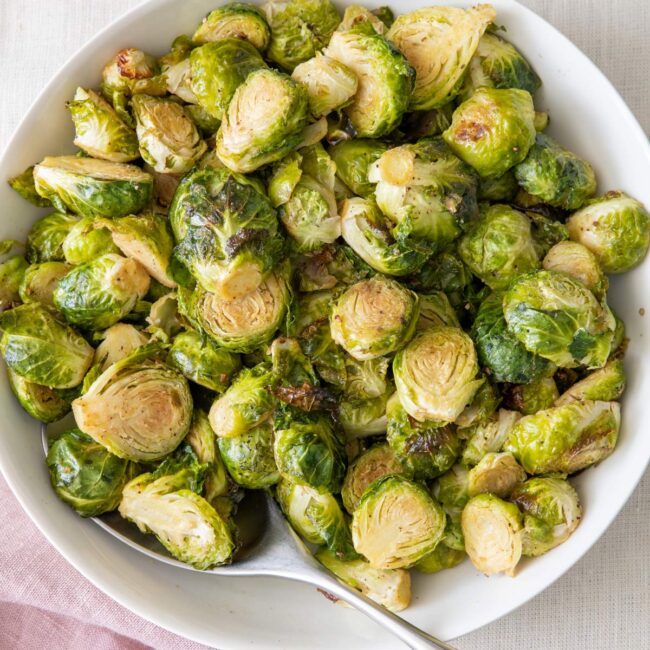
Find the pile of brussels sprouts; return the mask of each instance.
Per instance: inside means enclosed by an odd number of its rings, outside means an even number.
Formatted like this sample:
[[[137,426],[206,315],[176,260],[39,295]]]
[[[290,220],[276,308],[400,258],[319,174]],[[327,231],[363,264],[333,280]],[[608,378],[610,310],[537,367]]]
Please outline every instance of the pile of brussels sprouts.
[[[231,560],[239,541],[234,516],[243,490],[271,490],[297,533],[319,548],[317,558],[342,579],[394,611],[409,605],[411,566],[427,574],[455,566],[468,556],[479,572],[513,574],[522,556],[539,556],[566,540],[581,520],[579,497],[567,478],[608,457],[617,443],[623,385],[624,326],[607,305],[607,274],[625,272],[641,262],[650,242],[650,216],[639,202],[618,190],[599,195],[592,166],[544,132],[550,117],[534,108],[533,95],[542,82],[522,55],[501,36],[490,4],[470,8],[428,7],[394,18],[390,10],[348,6],[342,18],[329,0],[282,0],[263,6],[231,3],[211,11],[192,36],[179,36],[161,59],[127,47],[105,65],[99,90],[79,88],[68,106],[75,129],[77,154],[48,157],[9,182],[26,200],[52,211],[35,222],[24,245],[4,241],[0,278],[0,345],[12,390],[27,413],[46,424],[73,412],[76,427],[51,438],[47,462],[55,492],[84,517],[115,510],[160,541],[172,555],[202,570]]]

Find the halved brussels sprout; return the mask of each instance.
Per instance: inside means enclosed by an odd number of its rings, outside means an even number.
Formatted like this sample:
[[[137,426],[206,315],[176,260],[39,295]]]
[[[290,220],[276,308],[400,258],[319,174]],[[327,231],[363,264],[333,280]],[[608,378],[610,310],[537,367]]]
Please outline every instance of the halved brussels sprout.
[[[441,291],[434,291],[426,294],[419,294],[420,300],[420,316],[417,325],[418,331],[441,325],[455,327],[460,327],[457,315],[450,303],[446,294]]]
[[[285,317],[291,295],[289,283],[290,271],[287,265],[280,265],[254,290],[241,297],[230,300],[223,300],[215,294],[202,291],[198,287],[188,296],[185,290],[179,292],[181,314],[185,315],[222,347],[235,352],[247,353],[270,341]]]
[[[344,514],[334,496],[328,492],[282,478],[276,489],[276,497],[284,513],[294,529],[310,543],[324,545],[335,553],[339,559],[353,559],[357,557],[352,545],[349,527]]]
[[[353,197],[343,201],[340,211],[341,215],[341,233],[345,241],[367,264],[377,271],[387,275],[402,276],[418,271],[426,261],[429,254],[412,249],[394,239],[390,233],[386,219],[373,201],[357,197]]]
[[[441,507],[427,492],[422,486],[398,475],[388,475],[374,481],[365,491],[358,506],[354,511],[352,523],[352,534],[355,550],[366,557],[372,566],[385,569],[406,568],[412,566],[432,551],[442,538],[445,525],[445,515]]]
[[[140,93],[144,93],[159,96],[165,94],[166,86],[164,77],[160,75],[160,68],[155,58],[136,48],[123,48],[105,65],[102,71],[102,91],[112,102],[114,107],[122,117],[121,110],[128,115],[125,98]]]
[[[333,306],[330,319],[332,339],[358,360],[371,359],[394,352],[407,343],[414,333],[419,314],[419,297],[395,281],[383,276],[378,275],[354,285],[341,295]]]
[[[580,207],[595,193],[597,185],[594,171],[590,164],[562,146],[544,133],[537,133],[535,144],[531,147],[525,160],[516,166],[514,172],[519,185],[527,192],[547,204],[568,210],[574,210]]]
[[[197,105],[198,101],[191,87],[191,82],[190,55],[195,46],[191,39],[187,35],[182,35],[173,40],[170,51],[159,59],[162,76],[165,82],[165,86],[167,91],[193,106]]]
[[[383,153],[387,151],[388,147],[385,143],[370,139],[354,139],[341,141],[330,148],[329,153],[336,165],[336,173],[339,178],[354,194],[368,199],[374,195],[375,184],[368,181],[368,171],[372,164],[381,157]]]
[[[188,172],[207,149],[205,141],[201,139],[197,129],[180,104],[171,100],[140,94],[134,96],[131,102],[136,123],[136,129],[140,153],[143,159],[158,173],[173,174],[182,174]]]
[[[640,202],[619,191],[613,191],[595,199],[571,216],[567,222],[570,238],[582,244],[594,253],[605,273],[623,273],[638,265],[644,258],[650,244],[650,215]]]
[[[347,511],[352,514],[357,507],[364,493],[370,484],[381,477],[393,474],[404,474],[404,469],[391,447],[385,442],[374,446],[360,454],[348,467],[341,490],[342,501]]]
[[[460,435],[467,440],[461,459],[464,466],[475,466],[486,454],[500,451],[507,439],[513,426],[521,417],[518,412],[504,409],[500,409],[497,413],[486,422],[477,424],[459,431]]]
[[[15,255],[0,263],[0,314],[5,310],[10,309],[20,302],[20,295],[19,291],[26,271],[29,265],[22,255]]]
[[[73,226],[79,221],[78,217],[69,214],[58,212],[53,212],[35,222],[27,236],[26,253],[27,259],[31,264],[52,261],[64,261],[63,243]]]
[[[550,408],[522,418],[513,428],[503,449],[512,452],[524,468],[530,474],[541,474],[555,472],[571,474],[603,460],[612,452],[617,442],[620,425],[620,405],[616,402],[583,400],[583,401]]]
[[[364,438],[385,433],[387,428],[386,406],[392,390],[375,397],[366,398],[350,397],[344,397],[340,400],[338,417],[339,422],[345,433],[348,441],[360,438]]]
[[[138,141],[135,131],[123,121],[112,106],[102,97],[93,90],[79,87],[76,91],[73,101],[67,103],[67,107],[71,114],[76,133],[74,144],[94,158],[98,158],[117,163],[128,162],[139,158]]]
[[[376,182],[376,199],[379,207],[396,225],[393,233],[398,241],[418,245],[430,253],[438,253],[461,233],[461,226],[477,216],[476,194],[478,179],[472,169],[456,157],[440,138],[422,140],[417,143],[405,145],[388,150],[369,170],[369,180]]]
[[[347,105],[358,90],[358,81],[354,72],[343,63],[323,54],[317,53],[316,56],[298,65],[292,73],[292,78],[306,85],[308,90],[310,110],[314,118],[319,118]]]
[[[117,217],[140,212],[149,202],[152,196],[153,180],[151,175],[144,172],[137,166],[74,156],[47,157],[33,169],[36,189],[41,196],[49,199],[61,211],[70,210],[84,217]]]
[[[75,267],[59,280],[58,285],[54,293],[54,304],[69,323],[87,329],[105,329],[118,322],[134,308],[138,300],[145,296],[149,288],[150,278],[143,266],[134,260],[124,258],[118,255],[109,254]]]
[[[429,555],[426,556],[416,564],[414,568],[423,573],[428,574],[433,574],[445,569],[450,569],[462,563],[466,556],[465,551],[449,547],[442,540]]]
[[[494,8],[488,4],[465,9],[453,7],[432,7],[424,8],[399,16],[386,35],[404,54],[417,73],[415,85],[409,106],[409,110],[425,110],[439,107],[453,99],[458,92],[465,72],[484,32],[496,15]]]
[[[579,243],[571,241],[561,241],[554,245],[544,257],[543,264],[544,269],[564,272],[579,280],[598,298],[605,298],[608,286],[608,280],[601,269],[595,255],[587,248]]]
[[[565,541],[577,527],[581,518],[581,509],[577,493],[568,481],[558,478],[545,478],[537,477],[530,479],[515,489],[510,498],[521,509],[524,520],[523,543],[523,555],[532,557],[539,556]]]
[[[460,464],[456,464],[448,471],[437,479],[433,485],[433,494],[440,502],[445,510],[462,509],[466,504],[469,499],[469,493],[468,489],[469,481],[469,471]]]
[[[358,89],[351,102],[344,110],[356,132],[356,136],[376,138],[389,134],[397,126],[407,109],[415,78],[415,72],[403,56],[384,37],[377,33],[369,23],[363,22],[346,31],[337,31],[333,35],[324,54],[348,66],[358,79]]]
[[[42,422],[50,423],[62,419],[71,409],[71,401],[76,395],[76,389],[61,390],[54,389],[31,382],[14,372],[11,368],[7,368],[7,375],[11,389],[23,409],[32,417]]]
[[[338,286],[346,286],[357,282],[372,275],[372,270],[349,246],[333,244],[307,254],[302,255],[296,259],[296,273],[299,291],[304,292],[310,292],[331,289]]]
[[[443,133],[443,137],[451,149],[465,162],[470,165],[484,178],[498,178],[511,168],[524,160],[535,141],[534,112],[532,97],[527,91],[516,89],[502,89],[480,88],[466,101],[459,106],[454,113],[451,126]]]
[[[488,576],[501,572],[513,576],[517,565],[522,555],[522,540],[523,534],[522,517],[516,505],[506,502],[491,494],[480,494],[469,500],[462,513],[462,529],[465,541],[466,552],[477,569]]]
[[[130,355],[148,342],[147,337],[134,326],[126,323],[117,323],[106,330],[102,335],[102,339],[95,351],[94,364],[98,364],[101,372],[105,371],[108,367]]]
[[[613,358],[602,368],[594,371],[570,387],[555,401],[555,405],[559,406],[585,400],[592,400],[609,401],[618,400],[624,392],[626,384],[626,379],[623,360],[619,358]]]
[[[502,290],[507,288],[517,276],[540,267],[540,263],[531,232],[531,223],[526,215],[506,205],[491,205],[481,210],[480,218],[472,223],[458,244],[458,254],[471,271],[493,290]]]
[[[200,133],[207,139],[215,135],[221,123],[221,121],[211,115],[201,106],[197,104],[189,104],[184,107],[185,112],[198,128]],[[213,150],[209,150],[208,155],[216,156]],[[201,159],[200,163],[205,161],[205,156]],[[154,183],[157,180],[154,174]]]
[[[265,164],[279,160],[299,145],[303,137],[302,131],[307,124],[309,106],[307,88],[287,75],[271,69],[260,69],[251,73],[235,92],[224,114],[221,126],[217,134],[216,147],[217,155],[224,164],[234,171],[244,173],[251,172]]]
[[[188,432],[192,416],[192,398],[187,380],[179,373],[165,364],[159,357],[156,346],[147,346],[135,352],[107,368],[90,386],[85,394],[73,401],[72,410],[79,428],[117,456],[137,461],[153,461],[163,458],[175,449]]]
[[[553,246],[561,241],[569,239],[569,233],[566,225],[557,219],[555,215],[548,216],[542,213],[547,210],[542,206],[532,206],[532,209],[524,208],[527,215],[531,221],[532,230],[535,243],[540,258],[543,258]],[[515,198],[515,202],[526,207],[527,200],[521,200],[521,189]]]
[[[29,303],[0,313],[0,350],[8,367],[26,380],[40,385],[58,389],[73,388],[81,383],[92,362],[94,351],[82,337],[70,327],[58,319],[48,310],[37,303]]]
[[[526,473],[510,452],[495,453],[489,452],[473,467],[469,470],[468,479],[468,492],[471,498],[482,493],[489,493],[502,498],[507,498],[515,488],[526,480]]]
[[[18,193],[21,197],[33,205],[39,207],[50,208],[52,204],[49,200],[40,196],[36,191],[33,172],[34,165],[28,167],[21,173],[9,179],[8,183],[12,189]]]
[[[500,392],[487,377],[475,394],[471,402],[461,413],[456,419],[455,424],[459,427],[469,427],[478,424],[486,423],[496,412],[502,400],[502,396]]]
[[[408,607],[411,597],[411,581],[409,572],[401,569],[382,569],[374,567],[362,559],[342,560],[335,552],[325,549],[320,549],[315,555],[316,559],[339,578],[343,582],[356,589],[366,596],[392,612],[398,612]]]
[[[524,57],[511,43],[491,32],[487,32],[480,38],[476,52],[469,63],[469,69],[464,78],[460,91],[460,95],[463,101],[469,98],[478,87],[502,88],[516,88],[525,90],[532,94],[541,86],[541,80]]]
[[[509,202],[513,201],[519,189],[513,170],[509,170],[502,175],[496,178],[484,178],[480,180],[478,191],[478,199],[484,201],[505,202]]]
[[[511,385],[507,390],[505,394],[505,399],[510,407],[524,415],[529,415],[548,408],[554,405],[559,396],[558,388],[553,377],[543,377],[527,384],[517,385]]]
[[[63,433],[52,442],[47,453],[47,464],[52,485],[57,495],[83,517],[93,517],[116,509],[120,504],[123,489],[136,473],[136,466],[132,463],[109,453],[104,447],[78,429],[72,429]]]
[[[444,423],[454,421],[471,401],[484,379],[477,379],[478,369],[477,357],[471,338],[460,329],[453,327],[441,326],[425,330],[417,334],[404,350],[398,352],[393,362],[393,370],[397,391],[401,404],[409,415],[421,422],[428,420]]]
[[[263,7],[268,22],[271,28],[271,40],[267,54],[269,59],[290,72],[299,64],[311,58],[328,43],[332,34],[339,24],[340,20],[337,10],[329,0],[270,0]]]
[[[368,9],[360,5],[352,5],[346,7],[344,13],[343,18],[336,31],[346,31],[351,29],[356,25],[366,22],[370,24],[377,33],[381,35],[385,35],[387,28],[386,24],[376,15]]]
[[[107,254],[120,254],[120,249],[114,244],[110,230],[90,216],[79,220],[70,228],[68,233],[63,240],[61,247],[66,262],[75,265],[91,262],[100,257]]]
[[[452,427],[429,421],[419,422],[410,416],[402,406],[396,393],[390,399],[387,406],[387,415],[388,419],[387,436],[388,442],[408,476],[416,480],[427,480],[437,477],[451,468],[460,451],[460,440],[455,431]]]
[[[262,52],[267,48],[270,38],[270,29],[261,11],[250,3],[231,2],[215,9],[207,15],[192,36],[192,42],[200,44],[231,38],[245,39]]]
[[[53,295],[62,277],[66,275],[70,270],[70,266],[62,262],[51,261],[30,265],[25,271],[19,290],[20,297],[23,303],[33,302],[37,302],[46,307],[54,308]]]
[[[585,365],[590,368],[603,367],[609,355],[615,326],[615,319],[605,303],[600,304],[594,296],[581,282],[562,272],[544,270],[526,274],[515,281],[503,297],[503,309],[509,332],[515,335],[529,351],[552,361],[561,367],[574,367],[578,365]]]

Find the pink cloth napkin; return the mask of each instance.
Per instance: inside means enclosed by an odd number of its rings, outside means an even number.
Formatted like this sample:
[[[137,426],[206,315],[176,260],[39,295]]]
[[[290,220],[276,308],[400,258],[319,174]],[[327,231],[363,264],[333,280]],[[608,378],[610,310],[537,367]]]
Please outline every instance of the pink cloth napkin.
[[[206,647],[173,634],[133,614],[105,595],[84,578],[57,553],[27,516],[0,475],[0,518],[2,533],[0,548],[0,649],[41,650],[76,650],[82,648],[97,650],[145,650],[150,647],[159,650],[202,650]]]

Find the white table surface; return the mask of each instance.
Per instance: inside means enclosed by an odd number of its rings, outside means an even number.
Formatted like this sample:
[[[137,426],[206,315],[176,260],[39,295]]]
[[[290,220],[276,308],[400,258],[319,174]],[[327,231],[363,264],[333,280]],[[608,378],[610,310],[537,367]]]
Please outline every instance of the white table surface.
[[[455,642],[460,650],[569,650],[642,650],[650,647],[650,472],[645,477],[616,521],[590,552],[562,578],[542,594],[512,614]],[[139,4],[139,0],[0,0],[0,152],[4,149],[12,132],[36,95],[62,63],[96,32],[122,13]],[[650,133],[650,2],[646,0],[521,0],[527,5],[555,25],[594,60],[619,90],[646,131]],[[398,2],[386,2],[397,8]]]

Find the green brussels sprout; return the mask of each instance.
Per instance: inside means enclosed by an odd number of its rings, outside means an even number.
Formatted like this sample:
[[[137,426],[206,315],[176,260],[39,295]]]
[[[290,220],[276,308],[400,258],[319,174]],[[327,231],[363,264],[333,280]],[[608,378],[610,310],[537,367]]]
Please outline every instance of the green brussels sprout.
[[[231,2],[217,8],[209,13],[203,20],[192,37],[193,43],[202,44],[232,38],[244,39],[249,42],[260,51],[264,51],[268,46],[270,39],[270,29],[261,11],[252,4],[237,2]]]
[[[7,367],[29,382],[56,389],[74,388],[80,384],[92,363],[94,351],[80,335],[45,308],[37,303],[29,303],[0,314],[0,351],[4,357]]]
[[[336,178],[336,165],[320,141],[311,145],[305,145],[300,148],[301,166],[302,171],[318,182],[332,192],[335,192]]]
[[[596,297],[601,299],[605,297],[608,287],[608,280],[601,269],[595,255],[587,248],[579,243],[571,241],[560,241],[551,248],[545,256],[542,264],[544,269],[564,272],[582,282]]]
[[[540,262],[532,238],[530,221],[526,215],[506,205],[492,205],[481,210],[480,218],[471,224],[459,243],[458,252],[461,258],[471,271],[493,290],[502,290],[507,288],[517,276],[540,267]]]
[[[329,0],[269,0],[263,9],[271,29],[271,39],[267,53],[269,59],[290,72],[299,64],[310,59],[328,43],[332,34],[339,24],[340,20],[337,10]]]
[[[99,257],[108,254],[120,254],[120,249],[114,244],[111,232],[104,226],[91,217],[79,219],[70,229],[61,244],[64,260],[70,264],[77,265],[93,261]]]
[[[144,267],[134,260],[124,258],[118,255],[109,254],[75,267],[59,280],[53,295],[54,304],[69,323],[87,329],[105,329],[116,323],[132,311],[138,300],[143,298],[148,291],[150,279]]]
[[[497,413],[486,422],[476,424],[460,430],[459,434],[467,440],[461,459],[462,464],[468,467],[477,465],[486,454],[500,451],[507,439],[513,426],[521,417],[518,412],[504,409],[500,409]]]
[[[553,365],[546,359],[528,351],[520,341],[508,330],[502,307],[502,297],[497,294],[491,294],[481,304],[471,329],[471,334],[476,346],[479,361],[482,367],[486,368],[494,379],[499,382],[526,383],[534,381],[552,372]]]
[[[402,54],[396,49],[368,23],[362,22],[346,31],[338,31],[333,34],[325,52],[327,56],[342,63],[352,70],[358,80],[358,90],[351,103],[343,109],[359,138],[379,138],[393,131],[400,121],[407,109],[415,78],[414,71]]]
[[[221,121],[211,115],[201,106],[197,104],[189,104],[184,107],[185,112],[196,126],[201,134],[207,138],[215,135],[221,123]],[[209,150],[209,154],[215,155],[213,150]],[[156,184],[156,177],[154,174],[154,183]],[[154,190],[156,190],[156,185],[154,185]]]
[[[51,261],[64,261],[63,243],[71,230],[79,220],[76,216],[59,212],[53,212],[35,222],[27,235],[26,254],[27,260],[32,264]]]
[[[405,116],[400,126],[400,130],[404,133],[408,141],[417,141],[421,139],[441,135],[451,124],[454,106],[451,102],[438,108],[425,111],[417,111],[409,113]]]
[[[182,35],[173,40],[170,51],[159,59],[161,75],[164,80],[166,89],[170,94],[174,95],[193,106],[198,105],[198,100],[191,87],[191,79],[190,56],[195,45],[188,36]]]
[[[472,274],[456,253],[455,248],[452,246],[429,260],[420,272],[409,279],[410,286],[423,293],[432,290],[444,291],[450,298],[452,304],[456,309],[455,300],[451,297],[466,293],[472,282],[473,278]]]
[[[582,206],[596,191],[596,180],[594,171],[590,164],[562,146],[544,133],[537,133],[535,144],[531,147],[525,160],[515,167],[514,172],[519,185],[527,192],[547,204],[568,210],[574,210]]]
[[[11,389],[23,409],[32,417],[42,422],[48,423],[58,421],[70,412],[72,400],[76,393],[75,389],[62,390],[54,389],[31,382],[14,372],[11,368],[7,368],[7,375]]]
[[[316,56],[296,66],[292,74],[293,79],[306,85],[308,91],[310,111],[315,118],[319,118],[348,105],[358,90],[358,81],[354,72],[344,64],[328,56],[318,53]]]
[[[428,253],[437,253],[460,235],[462,225],[477,215],[476,194],[478,179],[472,169],[457,158],[440,138],[422,140],[417,143],[404,145],[388,150],[370,168],[369,179],[376,183],[376,198],[379,208],[396,224],[393,233],[398,241],[411,244],[415,249],[422,245]]]
[[[509,406],[524,415],[529,415],[548,408],[554,405],[559,396],[558,388],[553,377],[544,377],[535,380],[527,384],[517,385],[511,385],[506,394],[506,399]]]
[[[539,257],[543,258],[554,245],[569,238],[568,230],[565,224],[560,221],[556,220],[555,215],[548,216],[537,210],[541,208],[534,209],[525,209],[526,214],[530,220],[533,234],[534,242],[538,252]],[[541,206],[542,211],[545,206]]]
[[[8,182],[11,188],[15,191],[24,199],[33,205],[38,207],[51,208],[51,203],[48,199],[44,198],[37,193],[35,186],[33,171],[34,171],[34,165],[27,168],[21,173],[9,179]]]
[[[468,427],[487,422],[496,412],[503,398],[500,392],[490,380],[486,378],[474,396],[471,403],[466,407],[456,419],[455,424],[459,427]]]
[[[532,96],[541,84],[541,80],[524,57],[511,43],[491,32],[487,32],[480,38],[476,51],[469,64],[468,72],[464,79],[459,95],[463,101],[467,99],[480,87],[501,88],[499,89],[515,88],[528,91]]]
[[[460,327],[457,315],[450,303],[446,294],[441,291],[433,291],[426,294],[419,294],[420,300],[420,314],[416,329],[419,331],[437,326],[443,326]]]
[[[507,498],[516,487],[526,479],[526,473],[511,453],[507,452],[498,453],[494,452],[489,452],[473,467],[469,470],[468,479],[468,491],[470,498],[482,493],[489,493],[502,498]]]
[[[259,425],[271,415],[275,407],[275,399],[270,390],[274,380],[273,372],[267,365],[262,363],[252,368],[243,368],[223,394],[214,401],[209,413],[210,423],[217,437],[233,437],[242,436],[253,428]]]
[[[73,101],[67,103],[67,107],[71,114],[76,134],[74,145],[85,152],[90,156],[116,163],[125,163],[139,158],[138,141],[135,131],[121,119],[115,110],[103,97],[92,90],[79,87],[76,91]]]
[[[251,172],[264,165],[281,159],[300,144],[303,137],[303,128],[307,125],[309,108],[307,88],[287,75],[271,69],[260,69],[251,73],[235,92],[223,116],[223,120],[216,139],[216,149],[219,159],[233,171],[244,173]]]
[[[483,201],[508,202],[513,201],[519,188],[513,171],[509,170],[502,175],[496,178],[485,178],[481,179],[478,189],[478,199]]]
[[[609,360],[603,368],[594,371],[567,389],[555,402],[556,407],[586,400],[612,401],[620,398],[625,390],[626,379],[623,360],[619,358],[614,358]]]
[[[411,597],[411,581],[409,571],[401,569],[381,569],[372,566],[363,559],[343,560],[333,551],[326,549],[320,549],[315,555],[316,559],[339,578],[343,582],[359,591],[364,595],[390,611],[395,612],[401,611],[408,607]]]
[[[264,489],[276,484],[281,478],[275,462],[273,451],[273,426],[269,420],[236,437],[219,437],[217,441],[221,456],[228,471],[238,485],[248,489]]]
[[[366,558],[373,567],[387,569],[407,568],[414,565],[434,549],[443,536],[446,517],[441,507],[422,486],[398,475],[388,475],[375,480],[365,491],[358,506],[354,511],[352,523],[352,536],[355,550]]]
[[[29,265],[25,271],[19,290],[20,297],[23,303],[33,302],[37,302],[46,307],[54,308],[53,294],[61,278],[69,272],[71,267],[63,262],[52,261]]]
[[[117,323],[102,333],[100,342],[95,351],[94,360],[94,365],[98,365],[101,372],[105,371],[108,367],[128,356],[139,348],[147,344],[148,340],[146,336],[131,324],[123,323]]]
[[[173,174],[182,174],[188,172],[207,149],[207,145],[200,137],[198,130],[181,105],[171,100],[139,94],[134,96],[131,103],[135,120],[140,153],[143,159],[158,173]]]
[[[160,67],[154,57],[136,48],[124,48],[118,52],[105,66],[102,71],[102,91],[113,103],[114,108],[120,113],[120,109],[126,111],[125,97],[141,93],[159,96],[165,94],[166,88],[165,78],[160,75]]]
[[[481,88],[455,110],[451,126],[441,135],[455,154],[472,167],[484,178],[498,178],[511,168],[524,160],[535,141],[534,110],[532,98],[527,91],[516,89],[503,89]]]
[[[446,511],[451,511],[464,508],[469,499],[469,470],[458,463],[449,470],[437,479],[433,487],[433,493],[435,497],[442,505]]]
[[[608,359],[616,321],[605,303],[600,304],[594,296],[581,282],[562,272],[542,270],[521,276],[511,286],[503,298],[503,310],[508,329],[529,351],[552,361],[561,367],[574,367],[578,365],[585,365],[590,368],[602,367]]]
[[[152,196],[153,180],[151,175],[144,172],[137,166],[75,156],[47,157],[34,168],[34,175],[36,190],[42,196],[48,199],[61,211],[69,209],[83,217],[117,217],[140,212],[149,202]]]
[[[169,218],[177,243],[174,255],[192,274],[205,290],[218,294],[219,299],[228,300],[242,298],[259,287],[280,258],[284,245],[279,234],[276,214],[257,181],[231,172],[224,167],[196,169],[184,177],[179,185],[170,208]]]
[[[492,494],[480,494],[470,499],[462,513],[462,528],[467,553],[474,566],[487,576],[502,572],[512,576],[521,557],[523,530],[522,517],[516,505],[506,502]]]
[[[347,31],[361,23],[369,23],[376,32],[381,35],[385,35],[387,30],[386,24],[374,13],[368,9],[360,5],[348,5],[345,9],[343,17],[336,31]]]
[[[586,206],[576,212],[568,219],[567,224],[570,238],[582,244],[594,253],[604,273],[623,273],[637,266],[644,258],[650,244],[650,215],[641,203],[621,192],[615,191],[606,194],[589,202]]]
[[[194,48],[190,55],[191,88],[199,104],[213,117],[222,120],[235,91],[246,79],[249,73],[267,67],[258,50],[248,41],[237,38],[226,38]]]
[[[166,365],[160,358],[157,346],[153,345],[144,347],[110,366],[92,383],[84,394],[73,401],[72,408],[78,427],[117,456],[131,460],[147,462],[163,458],[175,449],[188,432],[192,417],[192,398],[187,380],[180,373]]]
[[[485,379],[477,379],[478,367],[476,352],[471,338],[459,328],[444,326],[439,326],[422,331],[401,351],[394,357],[393,370],[397,391],[401,404],[410,416],[421,422],[429,420],[441,423],[453,422],[471,401]]]
[[[298,483],[294,482],[283,477],[278,484],[276,491],[276,497],[284,513],[294,529],[310,543],[324,545],[335,553],[337,557],[343,560],[357,558],[353,547],[347,520],[336,499],[331,493]]]
[[[389,359],[382,357],[360,360],[345,354],[345,382],[343,386],[343,392],[348,398],[364,399],[380,397],[392,391],[392,386],[387,379],[387,374],[390,363]]]
[[[404,474],[404,468],[391,447],[385,443],[375,445],[362,453],[348,466],[341,490],[341,496],[345,508],[351,515],[355,511],[364,493],[370,484],[381,477],[393,474]]]
[[[555,472],[571,474],[603,460],[613,451],[617,441],[620,425],[620,405],[616,402],[584,400],[551,408],[524,417],[513,427],[503,450],[512,452],[520,463],[529,474],[541,474]]]
[[[169,365],[181,371],[186,378],[215,392],[222,393],[230,384],[233,377],[241,368],[241,362],[239,356],[227,350],[218,347],[214,342],[194,331],[185,331],[175,337],[167,359]]]
[[[442,570],[452,568],[462,563],[466,556],[465,551],[455,549],[448,546],[441,541],[435,548],[435,549],[416,564],[414,568],[423,573],[428,574],[436,573]]]
[[[57,495],[83,517],[93,517],[116,509],[120,504],[123,489],[136,473],[134,464],[110,453],[101,445],[78,429],[71,429],[61,434],[50,444],[47,456],[47,464],[52,485]]]
[[[416,82],[409,106],[409,110],[427,110],[444,105],[457,95],[465,72],[486,29],[496,16],[494,9],[491,5],[478,5],[468,9],[452,7],[427,7],[399,16],[389,30],[387,37],[405,56],[416,71]]]
[[[185,290],[179,291],[179,308],[182,314],[187,316],[195,325],[222,347],[233,352],[247,353],[270,341],[285,317],[291,294],[289,283],[289,268],[283,264],[278,267],[254,290],[241,297],[226,301],[215,294],[196,289],[187,296]]]
[[[371,359],[394,352],[407,343],[414,333],[419,314],[419,297],[392,279],[379,275],[357,283],[344,292],[333,305],[330,319],[332,339],[356,359],[360,360]]]
[[[436,477],[447,471],[454,463],[460,451],[460,440],[453,428],[449,426],[442,426],[437,422],[420,422],[409,416],[400,403],[398,396],[394,394],[388,402],[386,412],[388,420],[387,431],[387,439],[390,446],[409,477],[415,480],[428,480]]]
[[[524,520],[523,543],[523,555],[531,557],[539,556],[566,541],[577,527],[581,519],[581,509],[577,493],[568,481],[558,478],[535,477],[530,479],[516,488],[510,497],[522,512]]]
[[[289,154],[273,166],[273,172],[268,182],[268,195],[274,208],[276,208],[287,203],[290,199],[303,174],[302,164],[303,160],[302,155],[294,151]]]
[[[348,440],[368,437],[385,433],[387,427],[386,406],[392,391],[388,391],[376,397],[366,398],[353,397],[349,398],[343,397],[339,405],[339,422],[345,433]]]
[[[372,197],[375,190],[375,184],[368,181],[368,171],[371,165],[381,157],[388,149],[386,144],[377,140],[355,138],[351,140],[345,140],[336,144],[329,149],[330,156],[336,165],[336,173],[340,180],[357,195],[366,198]]]
[[[217,511],[196,491],[202,481],[196,479],[196,474],[204,472],[205,466],[199,465],[200,470],[165,462],[155,472],[142,474],[131,481],[124,488],[118,512],[126,519],[135,523],[142,532],[153,533],[168,551],[176,558],[200,570],[204,570],[229,561],[236,547],[230,527]]]

